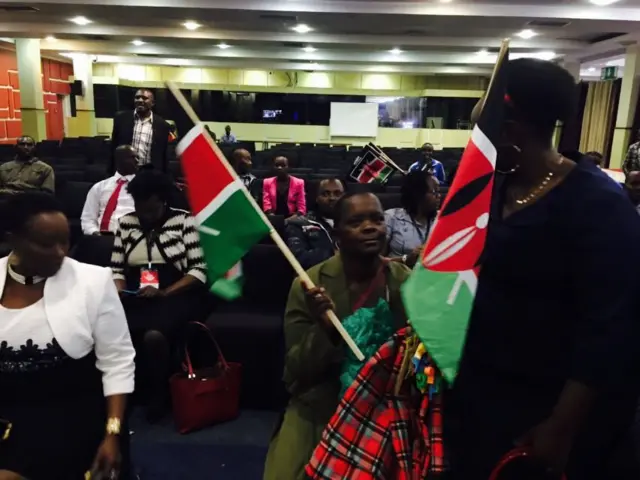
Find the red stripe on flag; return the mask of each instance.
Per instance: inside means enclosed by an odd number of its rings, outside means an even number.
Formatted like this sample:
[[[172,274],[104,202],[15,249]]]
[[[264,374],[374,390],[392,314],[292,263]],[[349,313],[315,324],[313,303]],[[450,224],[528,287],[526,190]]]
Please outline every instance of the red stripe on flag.
[[[475,267],[483,251],[487,233],[487,225],[493,187],[493,178],[478,195],[470,201],[468,205],[452,214],[439,218],[437,224],[428,240],[421,259],[423,266],[433,271],[450,272],[471,270]],[[443,209],[456,192],[476,179],[493,172],[493,166],[489,160],[474,142],[473,135],[465,150],[453,184],[444,203]],[[437,247],[440,252],[436,257],[439,261],[427,264],[426,260]],[[467,234],[457,237],[464,230],[471,229]]]
[[[222,190],[234,180],[224,164],[224,160],[218,156],[202,133],[194,137],[193,141],[185,148],[181,156],[182,169],[186,179],[193,214],[196,215],[210,203]]]

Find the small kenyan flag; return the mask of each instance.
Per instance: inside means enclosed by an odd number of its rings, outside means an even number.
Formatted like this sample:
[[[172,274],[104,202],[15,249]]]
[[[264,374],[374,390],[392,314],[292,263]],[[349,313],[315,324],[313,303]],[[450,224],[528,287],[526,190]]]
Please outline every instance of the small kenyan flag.
[[[269,233],[271,226],[267,224],[249,195],[240,179],[235,174],[222,153],[215,144],[208,141],[202,124],[198,124],[187,133],[177,146],[176,153],[180,158],[187,185],[189,201],[198,228],[201,246],[206,260],[209,280],[214,282],[212,289],[215,293],[221,293],[219,287],[231,287],[217,282],[222,280],[229,281],[238,277],[237,272],[241,272],[238,262],[250,249],[256,243]],[[223,288],[222,297],[230,298],[229,288]]]
[[[363,149],[362,154],[356,158],[349,176],[351,178],[359,183],[367,184],[371,183],[386,184],[396,170],[395,166],[385,158],[386,156],[370,145],[366,145]]]

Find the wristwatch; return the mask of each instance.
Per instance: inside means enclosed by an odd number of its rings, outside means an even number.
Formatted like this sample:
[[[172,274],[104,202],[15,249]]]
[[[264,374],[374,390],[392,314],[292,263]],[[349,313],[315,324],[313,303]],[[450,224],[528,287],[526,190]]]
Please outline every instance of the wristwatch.
[[[112,417],[107,420],[106,429],[106,433],[109,435],[119,435],[121,432],[121,422],[120,418]]]

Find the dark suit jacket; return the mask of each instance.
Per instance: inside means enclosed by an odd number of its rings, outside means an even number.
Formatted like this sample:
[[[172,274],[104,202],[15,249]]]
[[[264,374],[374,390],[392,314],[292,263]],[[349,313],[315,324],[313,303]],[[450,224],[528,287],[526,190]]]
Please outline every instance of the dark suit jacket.
[[[150,158],[151,164],[157,169],[167,173],[167,149],[169,134],[169,124],[160,116],[155,113],[153,115],[153,135]],[[132,141],[134,126],[134,113],[132,109],[118,113],[114,118],[112,137],[112,148],[111,171],[115,171],[113,153],[118,146],[123,145],[130,145]]]

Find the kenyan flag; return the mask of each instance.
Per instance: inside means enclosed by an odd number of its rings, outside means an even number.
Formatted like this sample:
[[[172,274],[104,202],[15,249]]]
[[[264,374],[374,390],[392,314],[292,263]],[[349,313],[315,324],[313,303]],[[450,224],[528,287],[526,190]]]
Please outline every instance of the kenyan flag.
[[[504,105],[508,99],[506,95],[508,56],[508,49],[504,48],[495,69],[480,117],[472,132],[471,138],[463,154],[453,183],[439,213],[437,222],[422,253],[422,257],[409,278],[402,287],[403,303],[411,324],[446,380],[452,384],[457,374],[479,278],[481,256],[484,250],[490,214],[497,152],[496,146],[503,123]]]
[[[392,164],[386,160],[383,153],[376,150],[370,145],[366,145],[363,149],[362,154],[356,158],[349,175],[352,179],[360,183],[366,184],[373,183],[385,184],[397,169]]]
[[[209,140],[202,124],[198,124],[185,135],[176,148],[176,154],[180,157],[185,178],[190,205],[199,231],[200,240],[208,268],[208,278],[215,282],[212,291],[216,292],[215,281],[224,278],[254,244],[261,240],[270,230],[270,226],[264,222],[254,203],[242,183],[237,177],[218,147]]]

